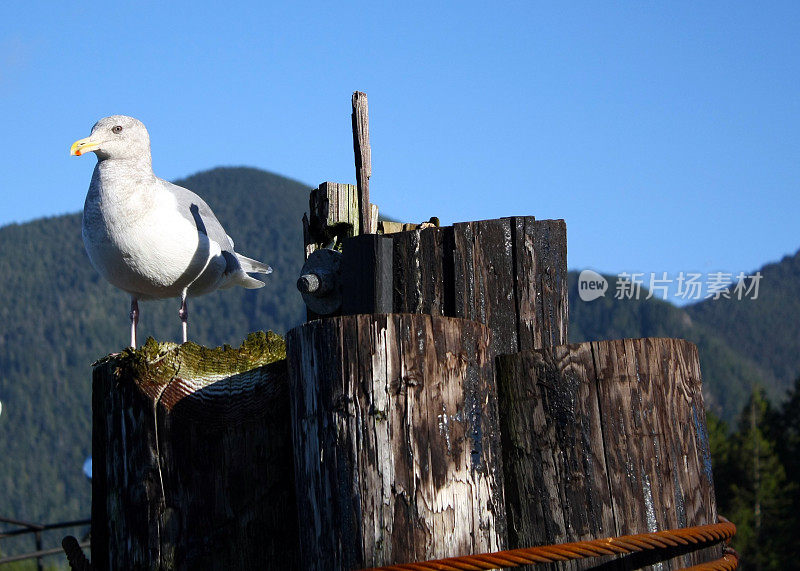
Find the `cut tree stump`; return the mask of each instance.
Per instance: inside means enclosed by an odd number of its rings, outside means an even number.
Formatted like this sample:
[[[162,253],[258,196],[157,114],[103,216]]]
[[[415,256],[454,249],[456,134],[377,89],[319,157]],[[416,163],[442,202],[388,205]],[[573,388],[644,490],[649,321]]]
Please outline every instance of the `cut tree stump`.
[[[225,348],[209,349],[193,344],[157,343],[151,339],[139,350],[129,350],[96,365],[93,376],[92,564],[94,569],[295,569],[298,564],[297,523],[284,343],[276,334],[251,334],[239,349]]]
[[[717,518],[697,350],[693,344],[679,339],[652,338],[593,342],[499,356],[497,360],[501,416],[509,538],[510,548],[576,541],[715,523]],[[672,553],[673,559],[654,565],[652,569],[676,569],[721,557],[719,545],[693,554]],[[595,561],[560,564],[563,569],[589,569],[599,564]],[[646,556],[626,556],[624,569],[647,563]]]
[[[287,339],[299,512],[303,569],[343,570],[498,550],[505,547],[505,518],[502,491],[502,470],[493,361],[489,352],[490,334],[487,326],[467,320],[411,314],[385,314],[336,317],[309,322],[288,332]]]

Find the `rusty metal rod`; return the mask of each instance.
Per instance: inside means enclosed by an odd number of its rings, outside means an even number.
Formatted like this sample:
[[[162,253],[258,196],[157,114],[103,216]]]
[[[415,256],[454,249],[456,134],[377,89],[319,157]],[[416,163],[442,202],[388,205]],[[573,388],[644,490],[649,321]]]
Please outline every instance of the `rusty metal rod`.
[[[4,564],[28,559],[37,558],[53,555],[61,554],[64,552],[62,547],[47,549],[44,550],[0,558],[0,565]],[[90,547],[90,540],[79,544],[83,548]]]
[[[680,544],[696,544],[698,547],[732,538],[736,532],[735,524],[723,519],[720,523],[647,533],[545,546],[530,547],[476,555],[471,555],[412,563],[404,563],[366,569],[362,571],[469,571],[516,567],[538,563],[546,563],[615,554],[621,554],[649,550],[665,550]],[[738,564],[738,559],[734,553],[727,553],[721,559],[689,568],[695,571],[706,570],[710,571],[735,569]]]
[[[27,522],[23,522],[6,518],[0,518],[0,522],[5,523],[10,523],[14,525],[23,526],[23,529],[18,529],[0,532],[0,539],[31,533],[38,531],[45,531],[69,527],[77,527],[91,524],[91,519],[69,521],[50,524],[38,524]]]

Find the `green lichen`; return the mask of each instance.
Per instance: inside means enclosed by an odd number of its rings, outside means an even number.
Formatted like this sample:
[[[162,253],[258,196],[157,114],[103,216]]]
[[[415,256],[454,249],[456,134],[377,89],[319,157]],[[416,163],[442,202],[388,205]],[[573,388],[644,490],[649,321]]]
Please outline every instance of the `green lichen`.
[[[205,347],[189,341],[181,345],[171,342],[158,342],[149,337],[144,345],[137,349],[128,348],[118,355],[108,357],[96,364],[111,363],[122,376],[135,379],[141,387],[165,385],[177,376],[186,379],[213,382],[221,378],[238,374],[284,359],[286,355],[285,340],[275,332],[251,332],[238,349],[227,345],[214,348]]]

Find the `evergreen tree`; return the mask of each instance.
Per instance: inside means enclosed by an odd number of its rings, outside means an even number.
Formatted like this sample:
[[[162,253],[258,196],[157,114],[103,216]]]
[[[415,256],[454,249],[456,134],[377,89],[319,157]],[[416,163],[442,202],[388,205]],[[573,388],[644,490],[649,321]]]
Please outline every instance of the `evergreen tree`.
[[[775,427],[770,425],[777,418],[762,389],[756,388],[742,413],[732,449],[737,464],[736,479],[730,489],[730,519],[736,523],[738,530],[733,545],[742,557],[742,569],[752,569],[762,571],[800,568],[789,556],[794,539],[792,531],[790,494],[795,485],[788,481],[784,467],[776,451],[777,446],[772,437]]]
[[[741,478],[736,461],[734,448],[728,425],[709,409],[706,413],[706,421],[713,468],[714,486],[718,513],[730,519],[730,513],[732,498],[732,486]]]
[[[800,377],[798,377],[771,424],[773,432],[773,437],[777,445],[776,450],[784,467],[788,478],[793,482],[787,490],[787,495],[791,504],[791,518],[788,522],[792,529],[792,537],[800,537],[800,474]],[[790,559],[800,560],[800,539],[794,539],[787,547]]]

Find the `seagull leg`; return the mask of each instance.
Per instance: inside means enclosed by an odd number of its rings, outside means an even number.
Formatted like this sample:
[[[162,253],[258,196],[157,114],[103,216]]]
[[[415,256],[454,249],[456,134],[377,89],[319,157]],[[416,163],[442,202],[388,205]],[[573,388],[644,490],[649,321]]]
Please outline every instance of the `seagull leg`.
[[[131,299],[130,311],[131,329],[131,346],[134,350],[136,347],[136,334],[137,326],[139,318],[139,313],[138,302],[137,298],[132,296]]]
[[[184,290],[181,295],[181,306],[179,310],[179,316],[181,320],[182,324],[182,334],[184,343],[188,341],[188,309],[186,301],[186,291]]]

